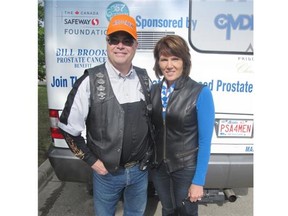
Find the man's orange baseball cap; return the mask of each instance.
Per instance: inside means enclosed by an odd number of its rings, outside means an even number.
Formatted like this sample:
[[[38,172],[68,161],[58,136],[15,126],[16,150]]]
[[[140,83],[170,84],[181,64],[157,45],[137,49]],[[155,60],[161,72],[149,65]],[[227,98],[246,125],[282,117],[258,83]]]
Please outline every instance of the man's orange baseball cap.
[[[137,40],[137,33],[136,26],[136,22],[134,18],[128,15],[124,14],[120,14],[112,17],[108,26],[107,33],[107,35],[109,35],[115,32],[122,31],[124,31],[130,34],[133,38]]]

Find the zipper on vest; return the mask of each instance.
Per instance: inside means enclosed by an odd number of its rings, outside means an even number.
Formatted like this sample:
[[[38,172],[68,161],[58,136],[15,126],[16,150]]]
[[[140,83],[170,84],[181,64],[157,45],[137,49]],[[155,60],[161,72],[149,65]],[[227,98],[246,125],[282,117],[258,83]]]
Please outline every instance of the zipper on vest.
[[[163,122],[164,134],[163,133],[164,139],[163,140],[164,144],[163,145],[163,159],[165,163],[166,161],[166,121],[164,118]]]

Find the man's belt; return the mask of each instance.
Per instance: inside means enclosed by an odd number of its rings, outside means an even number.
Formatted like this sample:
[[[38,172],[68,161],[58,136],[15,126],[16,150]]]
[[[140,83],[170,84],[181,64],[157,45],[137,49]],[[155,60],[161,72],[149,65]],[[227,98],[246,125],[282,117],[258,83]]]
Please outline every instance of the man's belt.
[[[130,168],[135,166],[135,165],[139,163],[139,161],[132,161],[127,163],[126,163],[123,165],[121,166],[125,168]]]

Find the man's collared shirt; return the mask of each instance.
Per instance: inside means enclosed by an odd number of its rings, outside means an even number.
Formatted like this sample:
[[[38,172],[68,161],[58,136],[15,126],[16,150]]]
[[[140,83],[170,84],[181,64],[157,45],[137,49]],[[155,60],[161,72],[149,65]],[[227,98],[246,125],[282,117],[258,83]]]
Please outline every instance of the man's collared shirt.
[[[145,100],[144,94],[142,92],[141,84],[134,68],[133,70],[133,66],[126,76],[123,76],[108,60],[105,64],[111,84],[114,93],[117,99],[120,104],[131,103],[136,102],[141,100]]]

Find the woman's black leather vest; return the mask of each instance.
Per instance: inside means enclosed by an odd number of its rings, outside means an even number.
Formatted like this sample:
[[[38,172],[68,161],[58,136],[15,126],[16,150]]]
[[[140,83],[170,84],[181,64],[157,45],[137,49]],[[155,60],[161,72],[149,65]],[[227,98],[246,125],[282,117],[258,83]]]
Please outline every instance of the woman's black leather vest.
[[[161,90],[162,82],[154,85],[151,90],[152,107],[152,121],[155,127],[156,157],[157,164],[164,162],[168,165],[169,171],[172,172],[191,165],[195,165],[197,159],[198,141],[198,133],[196,104],[198,96],[204,85],[200,84],[188,77],[180,77],[176,82],[174,90],[170,95],[167,108],[165,121],[163,120],[162,113]]]

